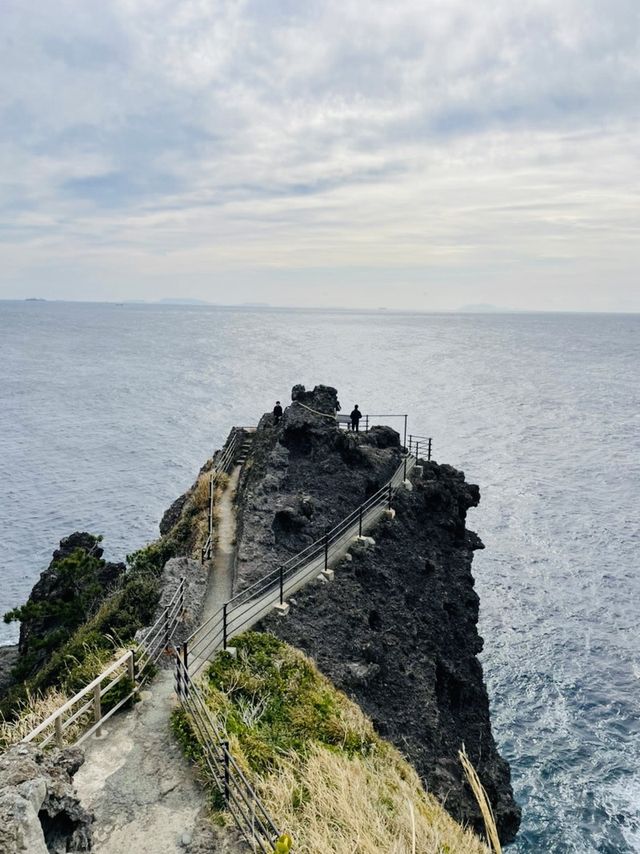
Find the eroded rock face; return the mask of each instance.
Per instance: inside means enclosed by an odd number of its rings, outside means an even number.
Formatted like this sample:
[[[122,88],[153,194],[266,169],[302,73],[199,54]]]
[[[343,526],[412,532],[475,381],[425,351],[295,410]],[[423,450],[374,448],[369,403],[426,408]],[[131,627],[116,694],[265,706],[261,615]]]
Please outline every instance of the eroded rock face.
[[[91,835],[92,815],[83,808],[76,795],[72,782],[74,775],[83,762],[83,753],[78,747],[44,752],[31,745],[19,744],[0,756],[0,854],[63,854],[67,852],[82,852],[91,850]]]
[[[324,535],[325,529],[334,525],[382,486],[400,465],[401,453],[399,435],[389,427],[376,427],[368,433],[352,434],[338,428],[335,418],[337,391],[329,386],[318,386],[310,393],[301,386],[295,386],[292,393],[293,403],[286,409],[279,425],[275,428],[270,417],[263,418],[254,439],[248,463],[242,473],[238,493],[238,537],[236,589],[240,590]]]
[[[270,616],[262,626],[310,654],[333,683],[350,694],[373,720],[380,734],[389,739],[408,757],[424,781],[456,819],[482,829],[482,820],[476,803],[463,778],[457,752],[464,744],[488,791],[504,842],[514,838],[521,814],[513,798],[508,764],[499,756],[492,734],[487,695],[477,655],[483,646],[477,631],[478,605],[471,568],[473,551],[483,546],[478,536],[466,529],[466,511],[479,503],[479,489],[452,467],[424,461],[423,477],[414,479],[412,490],[401,490],[394,501],[397,518],[380,523],[374,534],[375,544],[358,543],[336,571],[334,582],[318,582],[296,593],[288,617]],[[334,420],[310,412],[295,400],[321,413],[335,405],[335,390],[322,387],[321,397],[295,386],[292,403],[275,429],[268,418],[261,423],[239,491],[238,591],[322,535],[389,479],[402,460],[398,433],[386,427],[357,435],[338,430]]]
[[[96,536],[85,532],[76,532],[60,541],[59,549],[54,550],[51,562],[34,586],[22,611],[18,649],[23,670],[20,674],[21,679],[31,675],[41,668],[55,647],[89,616],[90,611],[111,592],[126,569],[125,564],[108,562],[102,559],[103,551]],[[69,570],[69,562],[78,555],[84,555],[87,559],[83,567],[73,571]]]
[[[478,605],[471,568],[473,550],[483,547],[478,537],[465,528],[466,510],[479,502],[479,488],[464,481],[464,476],[450,467],[425,462],[424,479],[414,479],[413,491],[401,490],[394,499],[395,519],[382,522],[375,531],[375,547],[352,547],[351,558],[340,563],[332,583],[312,585],[297,592],[288,617],[267,617],[262,626],[311,655],[328,678],[356,700],[373,721],[378,731],[408,757],[425,782],[455,818],[482,831],[483,824],[478,807],[464,780],[457,753],[464,744],[489,794],[503,842],[513,840],[519,826],[520,811],[513,798],[508,764],[499,756],[492,734],[487,695],[477,654],[483,647],[477,631]]]
[[[177,647],[185,641],[200,623],[203,603],[207,588],[208,570],[197,561],[187,557],[175,557],[165,563],[160,579],[161,596],[157,607],[150,625],[154,625],[178,589],[181,579],[184,578],[183,607],[180,620],[175,628],[171,642],[172,646]],[[146,633],[148,627],[139,630],[136,635],[137,640]],[[170,658],[166,663],[172,664]]]

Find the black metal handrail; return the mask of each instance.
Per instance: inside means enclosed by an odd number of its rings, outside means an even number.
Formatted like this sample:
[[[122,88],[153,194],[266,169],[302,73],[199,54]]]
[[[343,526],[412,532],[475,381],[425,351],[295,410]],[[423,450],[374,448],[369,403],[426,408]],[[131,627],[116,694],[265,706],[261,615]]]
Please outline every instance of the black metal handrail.
[[[183,707],[188,714],[203,752],[202,757],[212,779],[222,796],[226,807],[232,815],[239,829],[250,844],[265,854],[272,854],[280,835],[270,814],[240,768],[229,748],[226,734],[216,723],[197,685],[190,677],[185,646],[183,654],[176,652],[176,693]]]
[[[415,457],[406,453],[402,462],[389,481],[322,536],[278,567],[235,596],[192,633],[185,643],[194,666],[194,674],[203,666],[212,651],[218,648],[226,649],[230,637],[251,626],[262,616],[278,604],[283,606],[286,596],[305,584],[323,570],[327,570],[331,561],[338,556],[355,531],[361,536],[364,529],[385,506],[390,508],[394,491],[407,477],[408,472],[415,463]]]
[[[216,453],[210,475],[209,488],[208,536],[201,550],[201,564],[206,559],[210,559],[213,553],[214,537],[214,517],[213,513],[216,476],[221,473],[229,474],[235,462],[238,452],[246,438],[246,434],[255,429],[248,427],[233,427],[221,451]]]
[[[408,450],[418,459],[421,447],[426,456],[427,460],[430,461],[432,452],[432,438],[430,437],[420,435],[410,434],[408,440]]]
[[[136,660],[137,668],[137,681],[141,683],[147,678],[151,665],[155,664],[169,644],[184,610],[185,587],[186,585],[185,578],[181,577],[178,585],[173,595],[169,601],[163,608],[155,623],[142,635],[138,643],[138,655]]]

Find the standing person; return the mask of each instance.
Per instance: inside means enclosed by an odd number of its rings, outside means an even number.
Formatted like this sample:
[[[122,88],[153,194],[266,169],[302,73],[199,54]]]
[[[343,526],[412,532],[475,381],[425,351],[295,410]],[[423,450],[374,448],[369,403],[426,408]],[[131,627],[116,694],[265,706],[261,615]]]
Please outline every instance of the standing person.
[[[281,419],[283,414],[283,410],[280,401],[276,401],[276,404],[273,409],[273,415],[274,425],[278,425]]]
[[[362,416],[357,404],[355,404],[354,408],[350,414],[351,422],[351,429],[357,432],[359,431],[359,422]]]

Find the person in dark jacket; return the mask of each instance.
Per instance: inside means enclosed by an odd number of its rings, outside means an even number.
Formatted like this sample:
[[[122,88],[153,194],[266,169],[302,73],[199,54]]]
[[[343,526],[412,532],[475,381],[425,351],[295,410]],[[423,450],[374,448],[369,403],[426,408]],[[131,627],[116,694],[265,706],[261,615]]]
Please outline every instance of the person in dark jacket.
[[[274,424],[277,426],[283,415],[283,410],[280,401],[276,401],[276,404],[273,409],[273,416]]]
[[[351,422],[351,429],[357,432],[359,431],[359,422],[362,416],[357,404],[355,404],[354,408],[350,414]]]

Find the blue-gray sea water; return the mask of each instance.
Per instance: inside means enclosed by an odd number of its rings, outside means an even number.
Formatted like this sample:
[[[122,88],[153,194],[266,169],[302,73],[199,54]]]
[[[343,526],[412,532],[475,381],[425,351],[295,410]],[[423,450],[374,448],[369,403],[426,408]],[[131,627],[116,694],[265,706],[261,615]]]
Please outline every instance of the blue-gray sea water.
[[[640,316],[546,315],[414,315],[194,307],[0,302],[0,611],[22,603],[60,538],[77,529],[103,533],[108,556],[118,558],[155,537],[162,512],[193,480],[202,462],[222,443],[232,424],[251,424],[278,399],[285,401],[294,382],[335,384],[345,409],[357,402],[364,412],[409,412],[410,432],[433,436],[435,458],[463,469],[482,489],[482,502],[467,520],[487,545],[474,561],[485,648],[482,655],[497,741],[511,764],[516,795],[523,808],[523,825],[513,852],[640,852],[640,651],[638,642],[640,470]],[[15,640],[17,628],[2,625],[0,643]]]

